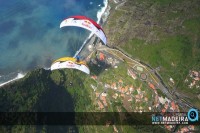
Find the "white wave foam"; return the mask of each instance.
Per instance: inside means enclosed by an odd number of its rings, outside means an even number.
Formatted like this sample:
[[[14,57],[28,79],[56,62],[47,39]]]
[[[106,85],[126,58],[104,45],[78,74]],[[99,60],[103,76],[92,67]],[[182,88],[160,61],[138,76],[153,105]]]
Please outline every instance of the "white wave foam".
[[[15,78],[5,82],[1,84],[0,83],[0,87],[14,81],[22,78],[26,75],[22,73],[18,73],[16,77]]]
[[[104,0],[104,7],[101,8],[97,13],[97,18],[98,18],[97,22],[99,25],[99,23],[104,12],[105,12],[108,5],[108,0]]]

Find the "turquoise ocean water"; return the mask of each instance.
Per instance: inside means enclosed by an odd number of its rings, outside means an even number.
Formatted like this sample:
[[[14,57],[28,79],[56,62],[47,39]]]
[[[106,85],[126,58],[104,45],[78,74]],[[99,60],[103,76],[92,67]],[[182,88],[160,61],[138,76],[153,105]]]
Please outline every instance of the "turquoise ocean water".
[[[51,62],[56,59],[60,57],[67,56],[73,56],[87,38],[89,36],[90,32],[81,28],[71,27],[60,29],[59,26],[62,20],[70,16],[75,15],[82,15],[87,16],[97,21],[100,19],[100,14],[104,6],[106,5],[104,0],[0,0],[0,67],[0,84],[20,76],[19,74],[25,73],[36,68],[46,68],[50,67]]]

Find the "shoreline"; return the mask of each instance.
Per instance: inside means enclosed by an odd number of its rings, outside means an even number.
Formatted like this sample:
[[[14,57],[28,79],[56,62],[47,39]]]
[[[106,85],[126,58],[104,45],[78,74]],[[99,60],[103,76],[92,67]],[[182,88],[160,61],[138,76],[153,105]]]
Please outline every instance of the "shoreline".
[[[100,9],[97,13],[97,22],[98,24],[99,22],[102,27],[104,25],[106,20],[107,20],[107,17],[105,21],[105,18],[102,17],[105,17],[105,13],[106,15],[110,6],[109,4],[109,0],[105,0],[102,2],[106,5]],[[80,49],[81,50],[79,50],[75,53],[74,58],[77,54],[81,54],[82,52],[86,53],[88,52],[86,47],[90,44],[94,42],[96,42],[95,41],[97,37],[95,37],[95,35],[91,33],[86,39],[83,43]],[[10,79],[10,80],[0,83],[0,88],[6,85],[8,85],[16,81],[25,77],[27,73],[33,71],[34,69],[33,70],[26,72],[21,72],[23,73],[19,72],[15,74],[18,74],[13,78]],[[50,69],[46,67],[44,67],[42,68],[41,69],[49,70]],[[102,25],[101,22],[102,22],[103,22]],[[83,49],[86,48],[85,50]],[[39,68],[34,68],[37,69]],[[91,42],[92,40],[93,42]],[[108,18],[108,15],[107,16]]]
[[[18,73],[16,77],[12,79],[7,81],[0,84],[0,88],[4,86],[4,85],[8,85],[8,84],[13,82],[26,76],[26,74],[20,73]]]

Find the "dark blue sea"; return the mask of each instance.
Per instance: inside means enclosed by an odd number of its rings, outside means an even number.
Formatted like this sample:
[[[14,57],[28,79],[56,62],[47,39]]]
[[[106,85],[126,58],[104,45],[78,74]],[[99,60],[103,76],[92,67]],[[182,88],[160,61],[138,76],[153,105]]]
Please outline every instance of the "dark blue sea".
[[[73,27],[69,27],[61,29],[59,27],[61,21],[70,16],[75,15],[82,15],[87,16],[91,18],[96,21],[100,19],[103,8],[106,6],[106,0],[0,0],[0,84],[4,83],[14,78],[14,79],[22,77],[24,73],[25,73],[36,68],[49,68],[52,61],[60,57],[67,56],[73,56],[77,50],[81,47],[83,43],[88,37],[90,33],[89,31],[79,28]]]

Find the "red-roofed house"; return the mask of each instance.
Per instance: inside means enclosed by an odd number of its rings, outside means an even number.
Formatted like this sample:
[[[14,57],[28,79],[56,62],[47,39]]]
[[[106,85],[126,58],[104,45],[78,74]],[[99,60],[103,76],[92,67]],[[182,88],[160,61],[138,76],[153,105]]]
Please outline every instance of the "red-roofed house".
[[[102,62],[105,58],[104,54],[100,52],[99,57],[99,58]]]
[[[98,76],[94,75],[90,77],[95,80],[98,78],[96,77]]]
[[[176,110],[176,106],[173,100],[171,103],[171,108],[173,111]]]
[[[161,112],[164,113],[166,112],[166,109],[164,107]]]
[[[155,90],[155,87],[152,83],[148,83],[149,87],[154,90]]]

